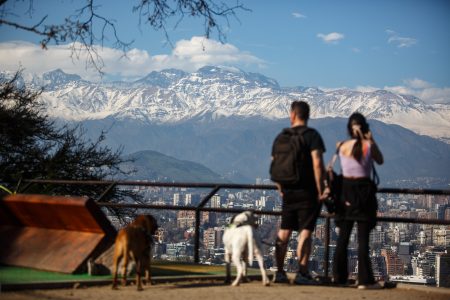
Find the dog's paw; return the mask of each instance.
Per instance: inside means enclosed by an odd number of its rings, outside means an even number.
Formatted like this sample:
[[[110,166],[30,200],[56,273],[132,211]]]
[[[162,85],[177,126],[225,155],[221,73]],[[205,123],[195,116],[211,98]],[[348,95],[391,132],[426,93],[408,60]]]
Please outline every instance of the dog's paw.
[[[240,281],[235,280],[232,284],[232,286],[236,287],[240,285]]]

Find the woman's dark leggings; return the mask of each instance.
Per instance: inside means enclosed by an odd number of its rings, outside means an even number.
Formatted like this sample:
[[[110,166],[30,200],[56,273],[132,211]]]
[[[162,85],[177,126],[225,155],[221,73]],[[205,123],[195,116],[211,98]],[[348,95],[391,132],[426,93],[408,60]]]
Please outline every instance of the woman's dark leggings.
[[[361,285],[374,283],[374,279],[372,267],[369,255],[369,237],[372,226],[367,222],[361,221],[357,221],[358,255],[358,284]],[[340,228],[334,259],[333,271],[334,279],[337,283],[346,284],[348,277],[348,265],[347,250],[350,236],[354,221],[344,220],[339,222]]]

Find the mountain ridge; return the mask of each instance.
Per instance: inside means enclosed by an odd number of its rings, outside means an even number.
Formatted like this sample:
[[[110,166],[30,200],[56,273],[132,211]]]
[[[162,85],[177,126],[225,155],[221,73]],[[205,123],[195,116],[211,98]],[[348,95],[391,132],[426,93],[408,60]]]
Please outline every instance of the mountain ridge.
[[[121,164],[121,168],[126,171],[135,171],[126,177],[129,180],[141,180],[165,182],[227,182],[224,178],[201,164],[186,160],[181,160],[159,152],[150,150],[143,150],[126,155],[123,157],[126,162]]]
[[[82,80],[73,74],[66,74],[60,70],[51,71],[40,77],[33,77],[31,83],[36,86],[45,84],[46,88],[42,94],[42,100],[49,106],[49,112],[53,117],[76,121],[90,120],[95,119],[99,120],[111,116],[117,119],[133,119],[141,122],[157,124],[178,123],[193,119],[238,116],[243,118],[256,116],[272,120],[285,118],[291,102],[295,100],[305,100],[311,105],[311,118],[338,117],[348,117],[353,111],[359,111],[370,119],[374,119],[390,124],[396,124],[412,130],[419,134],[424,134],[450,142],[450,105],[429,105],[414,96],[397,94],[384,90],[369,92],[361,92],[349,89],[322,90],[314,87],[280,87],[277,81],[258,73],[252,73],[233,68],[206,66],[195,72],[189,73],[174,69],[154,71],[135,82],[95,83]]]
[[[114,149],[122,147],[126,154],[144,150],[154,150],[181,160],[186,160],[202,164],[228,180],[236,182],[254,182],[256,177],[267,178],[270,159],[270,149],[273,139],[282,128],[289,126],[288,114],[291,100],[306,100],[311,106],[312,118],[309,124],[321,133],[328,149],[325,155],[326,162],[330,158],[337,140],[345,139],[347,135],[345,131],[347,117],[357,109],[367,116],[375,137],[387,161],[379,170],[383,186],[395,186],[397,182],[403,187],[448,187],[450,180],[450,145],[428,136],[416,134],[419,130],[407,129],[388,121],[390,116],[421,129],[427,126],[437,133],[444,132],[449,133],[446,119],[439,114],[450,116],[450,105],[429,106],[413,96],[401,95],[382,90],[366,93],[345,89],[328,91],[310,87],[283,88],[274,80],[260,74],[246,73],[237,69],[209,67],[192,73],[188,73],[173,69],[155,73],[134,82],[94,83],[81,80],[75,75],[66,74],[59,70],[39,78],[24,76],[21,81],[36,85],[45,83],[47,87],[41,98],[47,105],[50,116],[65,123],[69,122],[82,123],[93,140],[101,132],[109,129],[105,143]]]

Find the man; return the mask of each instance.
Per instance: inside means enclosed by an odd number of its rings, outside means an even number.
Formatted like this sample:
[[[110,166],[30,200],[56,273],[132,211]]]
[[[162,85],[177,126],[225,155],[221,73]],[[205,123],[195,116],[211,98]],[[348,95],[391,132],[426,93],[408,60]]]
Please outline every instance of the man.
[[[313,284],[314,282],[308,270],[308,262],[311,250],[312,238],[312,233],[315,227],[316,221],[320,212],[322,200],[326,198],[323,182],[325,172],[322,154],[326,150],[322,139],[320,135],[315,129],[307,128],[307,124],[310,110],[309,105],[303,101],[295,101],[291,104],[290,117],[291,128],[303,136],[303,143],[302,147],[304,156],[300,170],[300,180],[298,184],[288,186],[276,183],[282,198],[282,208],[281,227],[278,232],[275,253],[278,270],[274,277],[274,283],[289,283],[287,276],[283,269],[284,261],[290,236],[293,230],[299,231],[297,253],[299,269],[294,281],[295,284]]]

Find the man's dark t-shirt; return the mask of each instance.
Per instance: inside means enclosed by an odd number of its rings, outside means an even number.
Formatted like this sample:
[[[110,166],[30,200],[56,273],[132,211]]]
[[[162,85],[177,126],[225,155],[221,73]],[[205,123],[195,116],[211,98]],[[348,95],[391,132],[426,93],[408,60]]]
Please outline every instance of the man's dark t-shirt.
[[[299,184],[295,186],[282,186],[282,189],[303,190],[311,197],[317,198],[317,190],[315,180],[311,154],[312,150],[320,150],[325,153],[325,148],[324,143],[320,135],[316,130],[312,128],[308,128],[303,134],[303,138],[304,144],[303,144],[305,156],[304,165],[300,171],[300,175],[301,179]],[[297,126],[292,128],[293,129],[298,131],[305,126]]]

